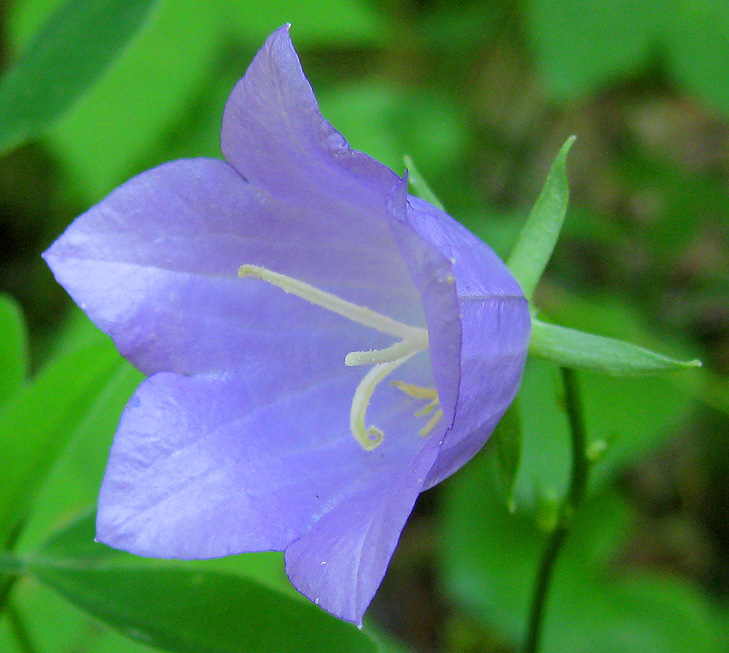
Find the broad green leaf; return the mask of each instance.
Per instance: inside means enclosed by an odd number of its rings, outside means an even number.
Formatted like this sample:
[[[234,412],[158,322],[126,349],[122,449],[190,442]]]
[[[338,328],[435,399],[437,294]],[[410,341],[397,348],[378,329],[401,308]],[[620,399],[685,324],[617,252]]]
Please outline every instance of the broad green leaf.
[[[513,500],[517,509],[534,508],[544,503],[545,498],[556,497],[560,500],[566,494],[571,468],[571,451],[569,427],[564,407],[562,381],[558,367],[533,357],[528,357],[519,394],[522,430],[521,456],[513,491]]]
[[[534,47],[537,63],[550,94],[556,99],[570,99],[596,92],[601,86],[619,77],[624,77],[639,68],[647,59],[660,27],[664,13],[671,12],[664,1],[656,0],[532,0],[527,5],[527,21],[528,35]]]
[[[637,376],[684,369],[701,366],[701,362],[697,360],[687,361],[679,361],[662,355],[624,341],[600,336],[532,319],[532,334],[529,349],[530,353],[552,361],[561,366],[594,371],[615,376]]]
[[[420,172],[416,167],[412,158],[408,154],[404,158],[405,165],[409,172],[408,182],[414,193],[422,199],[427,201],[439,209],[444,210],[444,206],[432,190]]]
[[[13,604],[24,619],[29,638],[33,645],[32,650],[38,653],[132,653],[159,653],[159,649],[150,647],[134,641],[105,626],[86,612],[69,602],[54,590],[36,581],[36,579],[28,576],[15,587],[12,598]],[[4,639],[0,630],[0,650],[4,653],[26,653],[18,649],[15,637],[9,634]],[[0,624],[7,623],[3,618]]]
[[[322,651],[375,652],[375,644],[354,626],[337,620],[314,606],[273,591],[254,581],[219,572],[166,568],[115,567],[111,568],[72,568],[63,560],[54,566],[51,560],[31,565],[32,572],[43,582],[86,611],[132,639],[169,651],[189,653],[233,653]]]
[[[0,152],[6,151],[39,134],[58,118],[98,79],[141,26],[156,0],[69,0],[60,7],[37,34],[17,63],[0,80]]]
[[[152,562],[111,551],[103,545],[94,543],[92,521],[87,518],[72,523],[57,534],[34,554],[26,557],[26,565],[42,582],[58,591],[67,599],[131,638],[169,651],[192,653],[249,653],[275,651],[360,651],[375,652],[376,645],[356,627],[330,616],[309,602],[289,597],[254,581],[235,574],[197,568],[187,563]]]
[[[669,69],[680,83],[693,93],[707,101],[710,105],[722,111],[725,117],[729,115],[729,79],[726,73],[726,63],[729,58],[729,2],[725,0],[695,0],[691,2],[679,0],[673,0],[665,4],[664,17],[666,47],[664,48]]]
[[[18,304],[10,296],[0,295],[0,407],[20,388],[26,379],[28,372],[28,347],[26,330],[21,310]]]
[[[135,173],[167,160],[161,145],[183,128],[184,119],[197,95],[205,92],[208,80],[218,74],[213,64],[220,45],[220,26],[216,21],[214,4],[197,0],[165,0],[152,15],[147,26],[124,52],[117,63],[49,132],[48,141],[65,166],[79,196],[88,203],[97,201]],[[239,60],[240,76],[244,73],[250,59],[248,54]],[[199,152],[187,151],[184,156],[196,156]],[[218,113],[218,121],[222,115],[222,104]]]
[[[109,341],[101,345],[85,348],[54,360],[32,382],[15,395],[0,412],[0,444],[3,454],[0,458],[0,544],[4,544],[15,526],[22,519],[52,465],[67,443],[74,430],[87,416],[89,402],[106,383],[120,356]]]
[[[560,150],[550,170],[543,188],[522,230],[515,247],[508,260],[509,268],[519,282],[526,297],[531,299],[537,284],[542,275],[551,256],[558,239],[567,210],[569,191],[566,167],[566,157],[576,137],[572,136],[565,143]]]
[[[403,153],[408,152],[418,163],[420,171],[432,181],[437,179],[440,187],[439,171],[453,165],[464,155],[470,138],[461,108],[446,97],[422,92],[415,95],[381,82],[370,80],[363,80],[359,82],[316,89],[323,115],[342,133],[353,148],[363,151],[400,173],[403,169]]]
[[[47,537],[48,532],[66,521],[80,510],[95,503],[108,456],[109,450],[122,410],[143,376],[126,361],[119,357],[107,376],[87,402],[83,419],[72,425],[67,436],[67,444],[54,463],[37,493],[33,509],[25,521],[22,534],[15,549],[22,551],[34,548]]]

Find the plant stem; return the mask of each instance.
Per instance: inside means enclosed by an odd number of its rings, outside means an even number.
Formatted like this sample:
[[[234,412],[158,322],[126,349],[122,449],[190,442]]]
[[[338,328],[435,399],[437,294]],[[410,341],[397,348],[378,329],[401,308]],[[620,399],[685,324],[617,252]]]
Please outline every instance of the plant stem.
[[[586,453],[586,435],[577,379],[574,370],[564,367],[560,367],[564,390],[564,400],[570,429],[572,456],[572,469],[569,490],[561,508],[557,525],[551,534],[544,551],[538,572],[532,601],[526,642],[524,648],[524,653],[534,653],[538,651],[544,612],[555,565],[570,528],[573,516],[579,507],[585,494],[589,469],[589,464]]]

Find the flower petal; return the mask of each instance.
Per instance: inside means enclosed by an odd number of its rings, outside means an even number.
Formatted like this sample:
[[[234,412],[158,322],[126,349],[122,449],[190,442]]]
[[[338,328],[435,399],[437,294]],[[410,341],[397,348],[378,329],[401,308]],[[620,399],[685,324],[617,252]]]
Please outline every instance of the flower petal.
[[[330,227],[311,206],[292,207],[264,199],[225,162],[209,159],[171,162],[135,177],[75,221],[44,255],[59,281],[99,327],[113,337],[121,353],[147,374],[162,371],[190,374],[249,368],[260,350],[280,352],[270,359],[284,369],[304,356],[317,365],[323,353],[333,373],[349,351],[388,346],[392,340],[259,281],[237,278],[238,266],[252,262],[316,284],[355,301],[415,322],[423,319],[418,294],[397,254],[390,232],[371,235],[368,242],[361,229],[354,229],[359,242],[327,238]],[[338,216],[346,223],[353,213],[342,210]]]
[[[452,261],[418,233],[410,224],[410,206],[407,193],[407,179],[405,178],[392,188],[389,205],[392,228],[413,280],[420,292],[429,332],[430,356],[434,379],[444,416],[438,430],[449,428],[453,421],[457,403],[460,374],[460,354],[461,326],[458,313],[458,299],[454,282]]]
[[[393,388],[389,400],[381,397],[373,419],[388,432],[387,446],[368,453],[355,442],[348,428],[348,406],[361,375],[355,369],[342,367],[342,376],[312,384],[294,371],[286,377],[266,369],[249,378],[185,377],[168,373],[153,375],[140,386],[125,410],[116,435],[99,498],[98,539],[117,548],[153,557],[206,558],[257,550],[280,550],[309,531],[323,516],[351,497],[390,487],[427,441],[416,435],[417,421],[410,404]]]
[[[457,398],[452,426],[445,435],[441,452],[428,477],[426,487],[432,487],[454,472],[472,457],[486,441],[518,390],[526,356],[530,331],[530,320],[528,303],[511,273],[491,249],[448,215],[424,201],[410,196],[406,218],[407,226],[451,262],[457,300],[457,310],[438,308],[439,303],[452,301],[442,293],[435,295],[422,280],[433,279],[433,274],[413,275],[421,290],[431,338],[431,356],[437,383],[440,374],[449,376],[438,385],[439,392],[453,392],[453,385],[457,383]],[[452,315],[460,317],[460,339],[453,339]],[[457,352],[449,343],[459,342],[460,348]],[[460,374],[457,378],[451,370],[460,368]],[[410,243],[417,243],[417,238],[411,238]]]
[[[410,462],[404,461],[397,473],[388,478],[377,479],[370,487],[365,487],[323,517],[310,532],[287,547],[285,554],[287,575],[300,592],[332,614],[361,626],[363,616],[383,578],[400,536],[438,451],[439,445],[436,438],[431,438]]]
[[[253,60],[246,74],[236,85],[225,108],[221,136],[221,147],[227,160],[251,183],[276,196],[300,202],[302,197],[312,195],[323,201],[328,197],[341,198],[354,195],[362,212],[366,213],[373,208],[381,214],[387,191],[398,181],[395,173],[369,156],[351,149],[344,138],[320,113],[317,102],[289,36],[289,26],[285,25],[272,34]]]
[[[354,302],[415,326],[425,326],[419,295],[411,280],[388,225],[387,203],[390,188],[399,180],[393,171],[366,155],[351,149],[342,135],[323,118],[285,26],[270,36],[232,92],[225,109],[221,134],[221,147],[228,162],[261,193],[267,205],[279,215],[287,214],[285,238],[293,238],[304,247],[319,245],[315,253],[290,251],[291,260],[282,262],[286,268],[277,271],[302,279]]]

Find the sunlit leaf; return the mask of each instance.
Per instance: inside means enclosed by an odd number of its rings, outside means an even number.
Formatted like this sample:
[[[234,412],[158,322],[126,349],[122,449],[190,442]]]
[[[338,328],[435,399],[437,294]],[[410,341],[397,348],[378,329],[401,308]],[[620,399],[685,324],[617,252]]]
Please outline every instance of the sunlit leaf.
[[[220,15],[224,27],[238,39],[242,37],[259,45],[273,31],[285,23],[292,23],[294,41],[302,45],[315,44],[321,46],[345,44],[366,45],[381,42],[385,32],[385,25],[377,11],[365,0],[319,0],[315,3],[296,0],[269,0],[265,5],[255,0],[240,0],[229,2],[224,0],[220,5]]]
[[[603,485],[619,471],[662,442],[692,405],[690,394],[672,383],[670,376],[615,377],[581,370],[578,374],[588,438],[588,450],[594,450],[597,444],[607,447],[592,472],[590,485],[594,489]],[[561,499],[566,492],[571,466],[570,436],[565,412],[562,386],[557,364],[535,357],[530,357],[519,394],[522,417],[522,454],[514,490],[514,500],[518,508],[532,508],[545,497],[554,496]]]
[[[215,22],[215,4],[190,0],[166,0],[152,15],[148,25],[130,45],[112,69],[50,130],[47,140],[58,154],[86,202],[96,202],[133,174],[167,159],[158,146],[176,132],[197,93],[202,92],[208,79],[215,74],[214,59],[220,47],[220,26]],[[241,76],[251,58],[249,53],[238,62]],[[184,156],[195,156],[199,152],[187,151]],[[222,103],[218,111],[218,121],[222,115]]]
[[[56,120],[98,79],[141,26],[156,0],[69,0],[56,11],[37,34],[17,63],[6,72],[0,80],[0,152],[7,150],[40,133]]]
[[[528,34],[536,55],[537,64],[552,96],[559,99],[571,99],[597,91],[602,85],[620,76],[625,76],[647,61],[652,41],[659,31],[662,20],[671,10],[661,0],[592,0],[588,3],[581,0],[532,0],[528,3],[527,20]]]
[[[726,73],[726,63],[729,57],[729,2],[725,0],[698,0],[693,2],[675,1],[665,8],[666,16],[663,23],[666,27],[665,36],[668,67],[680,83],[691,92],[704,99],[711,105],[721,110],[725,116],[729,115],[729,79]]]
[[[49,531],[83,508],[95,504],[113,436],[124,406],[144,376],[120,357],[104,381],[99,385],[94,395],[89,397],[84,418],[71,427],[66,444],[38,490],[33,509],[27,516],[18,545],[19,550],[33,548],[46,538]]]
[[[89,404],[100,388],[104,386],[118,362],[119,356],[110,341],[101,345],[85,348],[54,360],[27,386],[13,396],[0,413],[0,447],[2,451],[0,458],[0,543],[5,542],[15,526],[24,515],[51,466],[68,441],[75,428],[86,418]]]

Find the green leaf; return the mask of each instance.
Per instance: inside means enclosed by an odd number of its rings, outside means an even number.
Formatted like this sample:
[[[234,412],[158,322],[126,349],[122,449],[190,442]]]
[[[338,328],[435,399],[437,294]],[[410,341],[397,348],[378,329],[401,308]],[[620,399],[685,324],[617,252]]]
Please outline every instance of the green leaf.
[[[530,343],[530,353],[550,360],[562,366],[593,371],[619,376],[640,376],[701,366],[700,360],[679,361],[623,341],[599,336],[533,319],[532,324],[532,337]]]
[[[0,546],[4,544],[14,528],[23,517],[52,465],[76,428],[87,415],[89,402],[105,384],[118,363],[119,356],[110,341],[103,344],[83,349],[54,360],[33,382],[14,395],[0,413],[0,448],[4,454],[0,458]]]
[[[214,59],[220,48],[220,25],[215,21],[216,3],[196,0],[170,0],[161,3],[152,14],[148,25],[123,53],[116,64],[49,132],[47,141],[62,160],[70,180],[77,185],[75,199],[82,197],[86,203],[96,202],[133,174],[168,160],[161,146],[174,134],[185,127],[184,120],[194,99],[206,91],[210,79],[218,75]],[[249,61],[247,57],[239,62],[241,75]],[[197,156],[200,152],[188,151],[184,156]],[[222,101],[218,109],[218,122],[222,114]],[[217,147],[219,130],[213,141]]]
[[[22,551],[36,548],[58,524],[66,522],[70,516],[95,503],[107,460],[110,446],[124,406],[144,376],[123,359],[119,358],[106,379],[89,399],[82,419],[70,427],[67,443],[37,492],[33,508],[23,524],[23,531],[16,545],[16,550]]]
[[[566,167],[566,157],[576,137],[572,135],[565,143],[560,150],[547,177],[545,184],[524,226],[508,262],[508,266],[520,284],[527,299],[531,299],[536,286],[544,271],[557,242],[566,213],[569,196],[569,191]]]
[[[674,0],[663,7],[664,17],[666,46],[664,50],[669,70],[686,89],[707,101],[710,105],[722,111],[725,117],[729,114],[729,80],[726,74],[726,62],[729,55],[729,2],[725,0],[697,0],[690,2]]]
[[[140,27],[156,0],[69,0],[58,9],[38,33],[21,58],[0,80],[0,152],[5,151],[40,133],[65,112],[103,73]]]
[[[230,2],[224,1],[220,3],[220,18],[222,26],[237,40],[245,39],[259,47],[270,33],[288,21],[292,26],[292,37],[297,44],[318,46],[333,44],[358,47],[380,44],[386,39],[387,26],[380,12],[366,0],[320,0],[316,2],[302,2],[298,0],[275,0],[262,4],[257,0],[240,0]]]
[[[4,295],[0,295],[0,406],[22,386],[28,374],[28,347],[26,330],[20,306],[11,297]]]
[[[404,158],[405,166],[409,171],[408,182],[414,192],[417,196],[433,205],[441,210],[445,210],[443,205],[423,177],[420,172],[416,167],[412,158],[408,154]]]
[[[321,651],[375,652],[377,648],[369,638],[354,626],[334,618],[308,602],[290,597],[235,574],[199,569],[190,564],[147,561],[121,554],[93,541],[93,517],[87,516],[59,532],[33,555],[26,558],[26,565],[42,582],[58,591],[67,599],[130,638],[170,651],[193,653],[233,653]]]
[[[597,91],[601,86],[635,70],[647,60],[664,15],[670,13],[672,8],[667,7],[665,0],[537,0],[531,0],[527,14],[527,30],[536,54],[536,61],[552,97],[562,100],[573,99]]]
[[[520,401],[517,397],[501,419],[491,437],[491,441],[495,443],[498,474],[501,488],[505,495],[510,509],[514,510],[513,491],[521,458],[522,436],[522,428],[520,406]]]
[[[540,653],[562,653],[566,651],[598,651],[608,653],[642,653],[646,651],[669,653],[696,651],[719,653],[725,647],[721,635],[724,615],[716,616],[708,598],[682,579],[633,570],[620,564],[619,560],[634,518],[624,500],[615,491],[605,491],[589,498],[578,513],[558,562],[549,592]],[[539,561],[546,541],[531,515],[520,512],[511,515],[498,497],[497,485],[485,456],[479,456],[457,474],[443,489],[444,578],[450,594],[485,624],[507,637],[516,649],[523,636]]]
[[[628,465],[640,459],[670,436],[692,406],[690,395],[677,386],[670,375],[658,375],[631,377],[617,377],[580,370],[579,378],[587,431],[589,438],[588,451],[608,445],[589,478],[591,491],[603,486]],[[519,509],[530,508],[553,495],[560,499],[565,495],[570,474],[571,449],[569,428],[564,410],[563,390],[558,365],[541,358],[529,356],[519,395],[522,418],[522,453],[514,490],[514,502]]]

